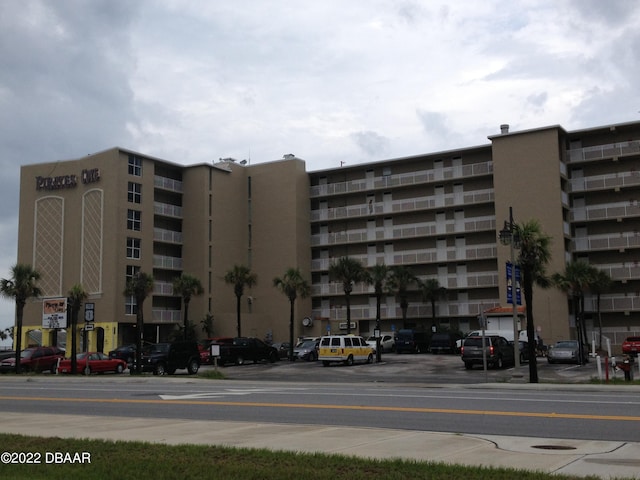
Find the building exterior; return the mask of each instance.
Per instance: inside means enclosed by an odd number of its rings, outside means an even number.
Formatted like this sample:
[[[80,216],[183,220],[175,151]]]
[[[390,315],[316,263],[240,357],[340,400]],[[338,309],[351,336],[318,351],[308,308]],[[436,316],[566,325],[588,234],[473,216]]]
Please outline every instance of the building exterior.
[[[342,285],[331,281],[327,272],[332,261],[347,255],[367,265],[407,266],[420,280],[436,279],[446,290],[433,309],[415,284],[410,286],[407,319],[403,322],[399,301],[393,294],[382,298],[381,330],[392,331],[403,327],[451,329],[464,332],[478,327],[477,317],[487,310],[506,305],[506,266],[511,251],[497,240],[511,206],[516,224],[537,218],[544,232],[552,237],[552,256],[547,273],[563,272],[568,260],[583,259],[611,275],[614,284],[599,297],[603,334],[618,346],[627,335],[640,335],[640,126],[638,122],[567,132],[560,125],[509,133],[507,125],[485,145],[317,171],[306,173],[305,162],[289,154],[279,161],[253,165],[226,159],[216,163],[185,166],[117,148],[69,161],[22,166],[18,262],[30,264],[43,275],[40,285],[46,298],[64,297],[73,284],[82,284],[95,308],[94,330],[86,332],[90,348],[107,350],[118,344],[134,341],[136,302],[122,295],[128,278],[140,271],[153,274],[156,289],[144,305],[145,340],[165,340],[182,322],[182,301],[171,289],[172,280],[184,272],[200,278],[206,293],[191,300],[188,318],[195,324],[211,312],[216,337],[236,334],[236,300],[231,286],[225,284],[222,276],[236,264],[248,265],[258,278],[257,285],[246,292],[241,303],[243,334],[281,341],[288,340],[289,300],[273,287],[273,278],[297,266],[313,285],[311,298],[296,300],[295,336],[346,332],[346,310]],[[554,288],[534,290],[534,326],[546,343],[574,335],[574,320],[566,294]],[[376,302],[372,286],[356,284],[350,299],[354,334],[371,335],[375,324]],[[24,323],[26,344],[39,337],[45,345],[57,340],[53,330],[42,327],[42,299],[28,303]],[[586,305],[588,331],[595,331],[599,324],[596,295],[587,291]],[[527,321],[519,308],[520,328]]]

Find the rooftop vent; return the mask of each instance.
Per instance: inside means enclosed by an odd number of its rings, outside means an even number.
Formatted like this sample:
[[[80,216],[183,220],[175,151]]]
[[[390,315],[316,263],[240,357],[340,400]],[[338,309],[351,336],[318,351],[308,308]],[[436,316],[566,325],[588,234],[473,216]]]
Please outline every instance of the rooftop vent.
[[[501,134],[505,134],[509,133],[509,124],[504,124],[500,125]]]

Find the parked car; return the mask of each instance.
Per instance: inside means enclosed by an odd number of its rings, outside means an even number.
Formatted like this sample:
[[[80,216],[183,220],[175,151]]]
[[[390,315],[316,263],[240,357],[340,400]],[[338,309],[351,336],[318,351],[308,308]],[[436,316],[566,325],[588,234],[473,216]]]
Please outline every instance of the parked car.
[[[38,347],[30,347],[21,351],[20,356],[21,372],[28,372],[32,371],[36,372],[49,371],[55,373],[58,361],[64,358],[64,351],[57,347],[42,346]],[[15,371],[15,357],[6,358],[0,362],[0,372],[7,373],[5,372]]]
[[[277,342],[270,345],[278,351],[278,355],[280,359],[285,359],[289,357],[290,343],[288,342]]]
[[[381,353],[389,352],[393,352],[395,349],[395,339],[392,333],[381,333],[380,343],[381,347]],[[368,336],[367,341],[368,345],[372,347],[375,353],[377,348],[376,339],[374,336]]]
[[[422,353],[428,351],[429,343],[429,333],[425,331],[408,329],[399,329],[395,336],[395,343],[396,353],[398,354],[406,352],[409,353]]]
[[[12,350],[2,350],[4,351],[0,351],[0,361],[1,361],[7,358],[11,358],[11,357],[15,358],[15,356],[16,352]]]
[[[128,364],[133,363],[136,357],[136,344],[126,344],[120,346],[115,349],[108,352],[109,358],[114,359],[119,359],[124,360]],[[143,342],[143,350],[145,346],[152,345],[152,343],[148,342]]]
[[[213,357],[210,356],[211,350],[211,345],[215,344],[220,345],[227,344],[231,344],[234,338],[228,337],[213,337],[202,340],[198,343],[198,347],[200,354],[200,364],[213,364]]]
[[[547,356],[548,363],[552,364],[555,363],[574,363],[579,364],[584,363],[588,363],[589,359],[589,349],[587,345],[583,345],[582,352],[582,362],[580,359],[580,353],[579,342],[575,340],[562,340],[564,341],[559,341],[548,349]]]
[[[640,352],[640,337],[636,336],[631,337],[627,337],[622,344],[622,353],[636,357],[637,357]]]
[[[499,336],[486,336],[485,334],[484,338],[480,336],[474,336],[465,338],[462,348],[461,357],[466,369],[472,369],[474,365],[482,365],[485,357],[488,367],[501,368],[505,366],[515,364],[514,349],[512,344],[503,337]],[[483,358],[483,350],[485,352]],[[483,345],[483,338],[484,340],[484,348]]]
[[[111,372],[121,374],[127,367],[127,361],[117,358],[111,358],[106,354],[99,352],[84,352],[76,354],[77,372],[87,375],[93,373],[98,373]],[[71,358],[65,358],[58,363],[57,373],[71,373],[72,369]]]
[[[188,373],[193,375],[198,372],[200,365],[200,354],[196,341],[181,341],[172,343],[161,343],[150,345],[143,349],[142,356],[142,372],[151,372],[155,375],[174,374],[177,369],[187,369]],[[130,366],[131,373],[135,372],[136,368],[135,363]]]
[[[318,354],[319,340],[306,340],[299,343],[294,347],[293,356],[294,360],[298,359],[302,359],[308,361],[316,361],[318,358]]]
[[[325,336],[320,339],[319,358],[325,367],[333,363],[343,363],[350,366],[357,362],[362,362],[371,363],[373,360],[373,350],[362,337],[351,335],[339,335],[335,336]]]
[[[273,347],[267,344],[258,338],[248,337],[235,337],[231,344],[222,344],[220,347],[220,353],[219,364],[223,366],[227,364],[233,363],[237,365],[242,365],[247,361],[251,361],[254,363],[265,360],[273,363],[280,359],[278,351]]]
[[[458,349],[455,342],[461,338],[459,334],[451,333],[434,333],[431,337],[429,349],[432,354],[445,353],[457,353]]]

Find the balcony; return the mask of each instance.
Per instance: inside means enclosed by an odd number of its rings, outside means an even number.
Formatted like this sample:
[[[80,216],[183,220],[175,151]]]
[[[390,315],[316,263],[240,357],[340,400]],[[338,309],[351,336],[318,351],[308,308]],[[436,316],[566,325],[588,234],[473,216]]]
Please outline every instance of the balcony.
[[[635,187],[640,186],[640,172],[636,171],[622,173],[610,174],[571,179],[570,183],[571,193],[604,190],[609,190],[617,188]]]
[[[182,218],[182,207],[180,206],[158,202],[154,202],[154,214],[174,218]]]
[[[181,181],[176,180],[156,175],[154,178],[154,186],[157,188],[177,193],[183,193],[183,186]]]
[[[607,235],[597,235],[574,239],[572,243],[573,252],[605,250],[617,250],[631,248],[640,248],[640,232],[634,233],[619,233]]]
[[[636,295],[611,294],[609,295],[601,295],[600,304],[600,311],[604,313],[607,312],[640,312],[640,297]],[[597,312],[597,298],[593,295],[585,295],[585,311]]]
[[[640,153],[640,140],[633,140],[631,141],[609,144],[567,150],[568,163],[573,163],[603,160],[601,159],[632,155],[636,155]]]
[[[315,185],[310,187],[310,198],[316,198],[351,193],[396,187],[410,186],[431,183],[437,181],[459,179],[473,177],[490,175],[493,170],[493,166],[492,162],[483,162],[470,165],[459,166],[440,169],[425,170],[394,175],[381,176],[370,179],[364,179],[320,185]]]
[[[157,255],[153,255],[153,267],[156,268],[174,270],[182,270],[182,265],[183,261],[182,258],[176,257],[165,256]]]
[[[629,265],[620,264],[600,265],[596,265],[597,269],[605,272],[615,281],[625,281],[634,280],[640,278],[640,265],[631,261]]]
[[[575,208],[571,210],[570,217],[571,221],[578,222],[587,221],[610,220],[635,217],[640,215],[640,204],[628,202],[603,205],[597,205],[586,207]]]
[[[174,296],[173,287],[172,283],[166,282],[155,281],[154,284],[153,295],[160,296]]]
[[[169,324],[178,323],[182,323],[181,319],[182,315],[180,310],[154,309],[152,311],[152,322],[155,323]]]
[[[167,243],[178,244],[182,244],[183,240],[183,233],[176,231],[154,228],[154,241]]]

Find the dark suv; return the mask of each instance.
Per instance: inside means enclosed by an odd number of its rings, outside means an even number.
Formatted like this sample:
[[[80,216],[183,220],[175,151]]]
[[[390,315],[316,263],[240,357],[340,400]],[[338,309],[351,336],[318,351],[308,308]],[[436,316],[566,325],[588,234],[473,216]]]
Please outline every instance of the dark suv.
[[[142,372],[151,372],[155,375],[174,374],[177,369],[187,369],[188,373],[193,375],[198,372],[200,365],[200,355],[197,343],[194,341],[180,341],[182,342],[152,344],[143,348],[142,355]],[[130,369],[133,374],[136,371],[135,364]]]
[[[515,363],[513,346],[503,337],[492,335],[484,336],[484,349],[488,367],[501,368],[507,365],[514,365]],[[461,357],[466,369],[471,369],[474,364],[483,365],[483,336],[471,336],[464,339]]]
[[[55,373],[58,361],[64,358],[64,351],[56,347],[30,347],[21,351],[20,356],[20,367],[22,372],[29,372],[31,371],[40,372],[48,370]],[[10,358],[6,358],[0,362],[0,372],[4,372],[15,371],[15,357]]]

